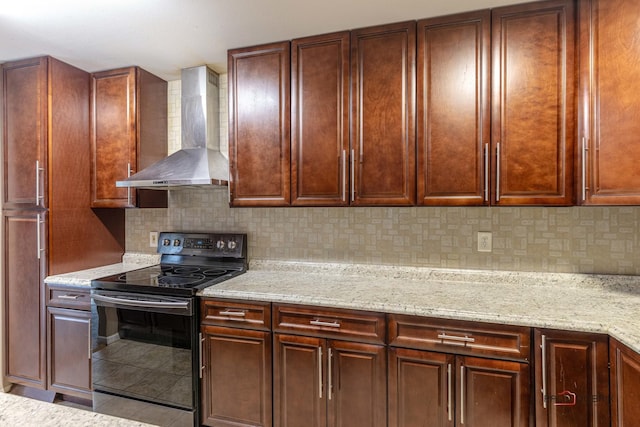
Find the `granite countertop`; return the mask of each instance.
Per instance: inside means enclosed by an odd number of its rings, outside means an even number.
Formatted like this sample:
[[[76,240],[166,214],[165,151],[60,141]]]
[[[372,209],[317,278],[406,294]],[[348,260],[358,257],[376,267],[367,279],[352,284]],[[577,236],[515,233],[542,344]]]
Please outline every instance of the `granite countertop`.
[[[537,273],[499,271],[437,269],[415,267],[269,261],[252,259],[248,272],[199,292],[198,296],[299,304],[436,317],[441,318],[560,329],[609,334],[640,354],[640,276]],[[44,282],[89,287],[92,279],[157,263],[158,257],[130,254],[123,257],[123,263],[49,277]]]
[[[248,272],[235,278],[205,289],[199,293],[200,296],[301,304],[455,319],[609,334],[634,350],[640,353],[640,277],[576,274],[529,273],[513,272],[434,269],[405,267],[258,261],[252,261]]]

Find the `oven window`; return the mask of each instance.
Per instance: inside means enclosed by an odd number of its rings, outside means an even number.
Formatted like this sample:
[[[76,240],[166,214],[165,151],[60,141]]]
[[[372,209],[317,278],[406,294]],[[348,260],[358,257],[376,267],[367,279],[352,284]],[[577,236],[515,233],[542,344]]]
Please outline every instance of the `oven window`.
[[[194,409],[192,336],[196,333],[192,325],[193,316],[189,316],[155,312],[141,309],[96,305],[97,335],[93,343],[93,356],[92,365],[93,385],[95,390],[156,403],[164,404],[186,409]]]

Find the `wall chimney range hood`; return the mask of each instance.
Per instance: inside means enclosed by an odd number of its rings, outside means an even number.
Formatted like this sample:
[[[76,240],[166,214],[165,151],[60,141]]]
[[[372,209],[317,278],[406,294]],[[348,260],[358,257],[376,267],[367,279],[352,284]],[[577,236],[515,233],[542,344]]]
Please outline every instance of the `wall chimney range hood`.
[[[219,76],[205,65],[181,70],[181,149],[162,160],[157,162],[122,181],[116,181],[116,187],[126,187],[152,189],[162,189],[198,186],[227,186],[229,179],[229,161],[220,151],[219,100]]]

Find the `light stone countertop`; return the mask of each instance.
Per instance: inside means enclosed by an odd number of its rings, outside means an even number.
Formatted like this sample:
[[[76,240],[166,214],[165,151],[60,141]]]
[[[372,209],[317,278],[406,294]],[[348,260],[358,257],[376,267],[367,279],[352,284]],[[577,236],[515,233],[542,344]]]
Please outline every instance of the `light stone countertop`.
[[[608,334],[640,353],[640,277],[599,275],[507,272],[338,264],[259,261],[252,261],[248,272],[235,278],[207,288],[200,292],[199,296],[300,304],[436,317],[442,318],[561,329]]]
[[[428,316],[452,319],[560,329],[608,334],[640,353],[640,276],[538,273],[498,271],[438,269],[414,267],[251,260],[249,272],[200,291],[198,296],[300,304],[381,312]],[[88,287],[93,279],[158,263],[160,258],[150,255],[126,254],[122,263],[82,271],[47,277],[44,282]]]

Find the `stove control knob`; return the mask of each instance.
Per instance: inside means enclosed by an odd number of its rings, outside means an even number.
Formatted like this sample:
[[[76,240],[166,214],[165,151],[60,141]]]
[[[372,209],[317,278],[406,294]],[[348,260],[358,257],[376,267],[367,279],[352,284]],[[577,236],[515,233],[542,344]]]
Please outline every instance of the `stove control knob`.
[[[173,243],[173,246],[177,247],[181,245],[181,241],[179,239],[175,239]]]
[[[170,239],[163,239],[162,245],[165,246],[170,246],[171,242]]]
[[[218,240],[216,243],[216,248],[221,250],[225,248],[225,241],[223,240]]]
[[[237,246],[237,243],[234,241],[229,241],[228,244],[228,248],[231,250],[235,250]]]

